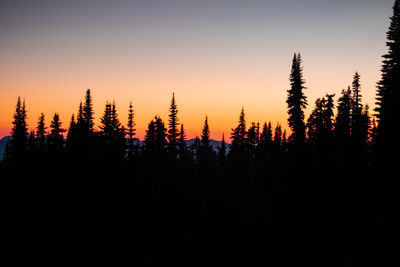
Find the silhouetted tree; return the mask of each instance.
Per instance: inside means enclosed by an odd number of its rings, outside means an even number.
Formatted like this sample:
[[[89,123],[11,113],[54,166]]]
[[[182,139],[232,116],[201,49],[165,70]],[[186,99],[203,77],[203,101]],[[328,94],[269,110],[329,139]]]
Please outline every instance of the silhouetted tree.
[[[13,125],[11,133],[11,137],[8,148],[6,151],[5,157],[4,159],[6,164],[12,164],[10,165],[17,164],[13,166],[23,167],[22,165],[26,159],[27,153],[27,143],[28,133],[26,120],[27,116],[25,106],[25,101],[21,102],[20,96],[18,98],[16,108],[13,118]]]
[[[175,99],[174,92],[173,94],[170,106],[169,111],[168,132],[168,140],[169,142],[168,146],[169,152],[173,159],[175,159],[177,155],[177,140],[179,132],[178,130],[179,122],[177,115],[178,111]]]
[[[398,163],[392,155],[399,153],[400,147],[399,142],[396,141],[400,135],[398,124],[398,110],[397,103],[399,98],[400,78],[400,1],[396,0],[393,7],[393,13],[387,35],[387,39],[386,46],[388,47],[388,51],[383,57],[381,72],[382,76],[378,84],[376,108],[378,123],[378,134],[377,139],[378,151],[378,155],[376,158],[380,160],[381,164],[392,169]]]
[[[86,93],[85,100],[84,104],[82,108],[82,117],[83,121],[86,125],[87,128],[88,126],[88,130],[93,131],[94,121],[94,116],[93,118],[94,113],[93,108],[93,103],[90,91],[90,89],[87,89]]]
[[[41,115],[39,118],[38,125],[36,129],[36,141],[38,148],[40,158],[41,157],[43,156],[44,152],[46,137],[46,131],[47,127],[45,125],[45,117],[43,113],[41,113]]]
[[[101,118],[101,125],[99,126],[100,130],[99,134],[102,140],[102,144],[104,145],[105,153],[105,157],[111,160],[120,160],[124,157],[125,151],[125,130],[119,121],[115,103],[108,103],[107,101],[105,108],[104,114]]]
[[[222,134],[221,146],[220,147],[218,150],[218,161],[219,167],[224,167],[226,163],[226,145],[225,141],[224,134]]]
[[[50,132],[47,139],[47,146],[49,150],[50,156],[51,157],[55,157],[60,156],[63,151],[64,147],[64,138],[63,134],[66,130],[62,128],[62,124],[59,118],[59,114],[55,113],[50,125]]]
[[[126,132],[128,137],[128,149],[127,158],[131,160],[133,156],[135,148],[134,145],[134,141],[137,139],[135,138],[136,132],[136,127],[135,129],[136,124],[134,120],[134,112],[132,104],[132,102],[130,102],[128,113],[128,120]]]
[[[213,149],[210,144],[210,131],[208,121],[208,117],[206,116],[205,118],[204,125],[202,129],[202,133],[200,139],[200,144],[198,154],[198,159],[199,163],[200,171],[203,175],[211,175],[212,173],[215,162],[214,153]]]
[[[188,153],[186,141],[187,141],[186,134],[184,130],[184,127],[182,123],[181,125],[178,140],[178,155],[181,160],[186,158]]]
[[[288,112],[289,116],[288,120],[289,126],[292,130],[292,134],[290,138],[291,142],[298,145],[305,143],[305,131],[306,129],[304,121],[304,110],[307,105],[307,99],[303,92],[303,90],[307,88],[304,86],[305,82],[303,78],[303,70],[301,66],[302,61],[300,53],[299,55],[294,54],[290,76],[291,89],[288,90],[288,97],[286,102],[288,105]]]
[[[342,90],[341,96],[338,100],[337,110],[337,114],[335,122],[335,136],[337,140],[337,144],[341,146],[344,145],[346,148],[349,144],[351,132],[351,117],[352,103],[351,92],[350,87],[346,90]]]
[[[238,126],[234,129],[232,129],[231,138],[230,155],[234,157],[236,153],[240,154],[246,152],[247,148],[247,137],[246,124],[245,117],[244,108],[242,107],[239,118]]]

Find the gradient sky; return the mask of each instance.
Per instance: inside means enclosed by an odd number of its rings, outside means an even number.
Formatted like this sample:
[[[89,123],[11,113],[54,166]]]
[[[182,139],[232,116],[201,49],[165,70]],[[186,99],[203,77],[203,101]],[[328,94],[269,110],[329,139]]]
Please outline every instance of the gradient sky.
[[[205,115],[208,114],[212,138],[220,139],[223,132],[228,136],[231,128],[236,126],[241,106],[245,108],[248,124],[252,121],[271,121],[274,127],[278,121],[287,128],[286,98],[291,61],[294,52],[302,52],[306,93],[309,103],[306,114],[310,112],[317,97],[330,93],[338,94],[349,85],[356,70],[361,74],[363,102],[373,107],[377,82],[380,77],[381,56],[386,52],[385,39],[394,0],[244,0],[154,1],[150,0],[136,1],[36,1],[1,0],[0,7],[0,137],[9,134],[17,97],[22,96],[26,101],[29,127],[35,127],[41,111],[45,113],[47,125],[55,112],[59,112],[64,128],[68,126],[71,115],[76,112],[87,88],[92,90],[97,123],[107,100],[115,100],[122,123],[126,123],[129,100],[133,101],[139,138],[143,138],[148,123],[156,113],[166,120],[172,92],[176,95],[180,120],[184,124],[190,138],[200,134]]]

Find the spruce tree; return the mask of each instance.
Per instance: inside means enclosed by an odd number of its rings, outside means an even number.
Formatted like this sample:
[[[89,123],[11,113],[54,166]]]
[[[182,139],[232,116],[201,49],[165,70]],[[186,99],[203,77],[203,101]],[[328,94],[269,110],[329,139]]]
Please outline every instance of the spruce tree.
[[[47,127],[45,125],[45,117],[43,113],[41,113],[41,115],[39,118],[38,125],[36,129],[36,141],[39,151],[39,156],[43,156],[45,144],[46,132]]]
[[[83,121],[88,129],[88,130],[93,131],[94,123],[94,119],[93,114],[94,116],[93,106],[93,102],[91,94],[90,89],[87,89],[85,97],[85,101],[82,108],[82,117]]]
[[[392,156],[400,150],[399,142],[396,141],[400,135],[400,131],[398,125],[398,112],[397,103],[400,91],[400,7],[400,0],[396,0],[393,7],[393,13],[388,31],[387,32],[387,39],[386,46],[388,47],[388,51],[383,57],[381,72],[381,79],[378,84],[376,108],[378,123],[378,133],[377,137],[378,153],[377,158],[381,160],[380,162],[387,166],[394,167],[396,163],[395,157]]]
[[[239,118],[238,126],[234,129],[232,129],[231,138],[231,152],[233,153],[236,151],[245,151],[247,146],[247,137],[246,124],[245,117],[244,108],[242,107]]]
[[[105,156],[114,160],[121,160],[124,155],[125,147],[125,130],[119,121],[115,103],[111,103],[107,102],[105,108],[103,116],[101,118],[101,125],[99,126],[100,130],[99,134],[102,139],[102,143],[104,147],[105,151]]]
[[[224,134],[222,134],[221,146],[219,147],[218,154],[218,161],[219,167],[223,167],[226,163],[226,145],[225,141]]]
[[[335,136],[337,141],[339,145],[347,145],[349,141],[351,132],[351,117],[352,103],[351,92],[350,87],[346,90],[342,90],[340,98],[338,99],[337,112],[335,123]]]
[[[21,102],[20,96],[18,98],[15,112],[13,116],[13,125],[11,133],[11,138],[5,157],[5,161],[8,161],[7,164],[11,164],[23,165],[27,155],[27,150],[28,132],[26,120],[27,118],[25,106],[25,101]]]
[[[181,125],[178,140],[178,153],[179,159],[183,160],[187,154],[187,147],[186,140],[187,142],[186,134],[184,130],[184,127],[182,123]]]
[[[127,154],[128,159],[132,159],[134,152],[134,142],[136,138],[135,137],[136,133],[136,129],[135,128],[136,124],[134,120],[134,112],[132,104],[132,102],[130,102],[128,113],[127,133],[128,139],[128,156]]]
[[[201,140],[201,147],[205,149],[208,149],[210,145],[210,132],[208,122],[208,117],[206,116],[205,118],[204,125],[202,129]]]
[[[175,101],[175,97],[174,92],[173,94],[170,106],[169,111],[168,132],[168,137],[169,145],[168,143],[169,152],[173,158],[176,158],[177,150],[177,140],[179,132],[178,130],[179,122],[177,115],[178,111],[177,106]]]
[[[288,120],[289,126],[292,130],[292,134],[290,137],[291,142],[297,145],[303,144],[305,141],[305,131],[306,127],[304,121],[304,110],[307,105],[307,99],[303,92],[306,87],[304,86],[305,82],[303,78],[303,70],[301,65],[302,61],[300,53],[298,55],[294,54],[290,76],[290,83],[291,87],[288,91],[288,95],[286,103],[288,104],[288,112],[289,116]]]
[[[49,153],[53,156],[59,156],[63,150],[64,146],[64,139],[63,134],[66,130],[62,128],[62,124],[59,118],[59,114],[55,113],[50,125],[50,133],[47,139],[47,144],[49,149]]]

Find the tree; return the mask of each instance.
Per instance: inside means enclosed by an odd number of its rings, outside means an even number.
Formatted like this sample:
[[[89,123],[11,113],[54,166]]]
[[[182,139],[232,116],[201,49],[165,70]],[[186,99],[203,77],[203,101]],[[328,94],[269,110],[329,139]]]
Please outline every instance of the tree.
[[[94,114],[93,107],[93,103],[90,91],[90,89],[87,89],[86,93],[85,100],[84,104],[82,108],[82,117],[83,121],[88,129],[88,130],[93,131],[94,124],[94,120],[93,116]]]
[[[396,0],[393,7],[393,13],[387,35],[387,39],[386,46],[388,47],[388,51],[383,57],[381,72],[381,79],[378,83],[376,109],[378,121],[377,140],[378,150],[378,154],[377,158],[381,159],[381,163],[387,166],[394,167],[396,163],[395,159],[392,155],[398,152],[400,148],[397,140],[400,133],[398,125],[398,113],[397,102],[399,98],[400,84],[400,4],[400,0]]]
[[[177,140],[179,132],[178,130],[179,122],[177,115],[178,111],[175,99],[174,92],[173,94],[169,110],[170,111],[169,115],[168,128],[168,136],[169,146],[168,144],[170,155],[174,158],[176,158],[177,150]]]
[[[148,125],[148,129],[146,130],[145,143],[145,152],[149,155],[160,160],[164,155],[167,142],[166,138],[167,130],[164,123],[160,117],[159,116],[155,116],[155,117]]]
[[[50,125],[50,133],[47,139],[47,144],[49,149],[49,153],[53,156],[59,156],[63,150],[64,146],[64,138],[63,134],[66,130],[62,128],[62,124],[59,118],[59,114],[55,113]]]
[[[43,113],[41,113],[41,115],[39,118],[38,125],[36,129],[36,142],[38,146],[40,156],[43,156],[45,144],[46,135],[46,131],[47,127],[45,125],[45,117]]]
[[[220,167],[223,167],[226,163],[226,145],[225,141],[224,134],[222,134],[221,146],[219,147],[218,152],[218,163]]]
[[[350,87],[346,90],[342,90],[340,99],[338,99],[337,112],[335,123],[335,136],[339,145],[343,145],[347,146],[350,138],[351,132],[351,117],[352,103],[351,92]]]
[[[278,122],[277,125],[275,129],[274,136],[274,143],[278,146],[280,146],[283,140],[282,132],[282,128],[280,124]]]
[[[211,147],[210,142],[210,131],[208,121],[208,117],[206,116],[205,118],[204,125],[202,129],[202,133],[200,139],[200,145],[198,149],[198,161],[200,169],[200,172],[205,175],[211,175],[212,173],[215,161],[213,148]]]
[[[125,151],[125,130],[119,121],[115,103],[111,103],[107,102],[105,108],[103,116],[101,118],[101,125],[99,126],[100,130],[99,134],[102,139],[102,143],[105,147],[105,156],[112,160],[120,160],[124,157]]]
[[[128,156],[127,154],[128,159],[132,159],[134,151],[134,141],[137,139],[134,137],[136,134],[136,130],[135,128],[136,124],[134,120],[134,112],[132,104],[132,102],[130,102],[128,113],[128,119],[127,128],[126,132],[128,137]]]
[[[290,138],[293,143],[298,145],[305,143],[305,129],[306,129],[304,121],[304,110],[307,105],[307,99],[303,92],[306,87],[304,86],[305,82],[303,78],[302,69],[301,65],[302,61],[300,53],[297,56],[295,52],[292,63],[292,67],[290,75],[290,81],[291,89],[288,90],[288,97],[286,102],[288,105],[288,112],[289,116],[288,120],[289,126],[292,130],[292,134]]]
[[[315,145],[320,150],[322,145],[324,148],[332,141],[333,131],[333,111],[334,105],[333,100],[334,94],[330,95],[328,94],[322,98],[318,98],[315,103],[315,107],[307,121],[307,125],[309,141]]]
[[[235,153],[235,151],[239,151],[238,152],[247,150],[246,149],[247,143],[247,137],[246,124],[245,117],[244,108],[242,107],[239,118],[238,126],[234,129],[232,129],[231,138],[231,153]]]
[[[18,98],[15,112],[13,116],[13,125],[11,133],[11,139],[7,148],[5,157],[5,161],[11,164],[23,164],[26,159],[27,147],[27,143],[28,133],[26,120],[27,116],[25,106],[25,101],[21,102],[20,96]]]
[[[182,123],[181,125],[179,134],[178,145],[178,153],[179,159],[183,159],[186,157],[187,153],[187,149],[186,140],[187,142],[186,134],[184,130],[184,127]]]

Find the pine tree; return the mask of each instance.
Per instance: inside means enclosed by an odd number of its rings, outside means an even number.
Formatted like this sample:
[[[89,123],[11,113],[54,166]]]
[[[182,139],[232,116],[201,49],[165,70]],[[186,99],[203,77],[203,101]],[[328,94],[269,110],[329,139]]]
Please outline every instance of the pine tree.
[[[181,124],[178,141],[178,153],[179,159],[184,159],[187,154],[186,135],[183,124]]]
[[[43,156],[45,144],[46,135],[46,131],[47,127],[45,125],[45,117],[43,113],[41,113],[41,115],[39,118],[38,124],[36,132],[36,141],[39,151],[39,155],[42,156]]]
[[[226,147],[224,135],[223,133],[222,136],[221,145],[218,151],[218,163],[220,167],[223,167],[226,163]]]
[[[74,136],[75,130],[76,125],[75,118],[74,114],[72,114],[71,119],[68,130],[67,135],[67,141],[66,145],[68,149],[69,151],[69,149],[72,144]]]
[[[379,149],[377,158],[382,160],[381,161],[384,165],[392,167],[396,165],[396,159],[392,155],[396,153],[397,154],[400,148],[398,142],[396,141],[400,135],[400,131],[398,125],[398,113],[397,102],[399,98],[400,84],[399,76],[400,78],[400,0],[396,0],[393,7],[393,13],[387,35],[387,40],[386,45],[388,48],[388,52],[383,57],[383,61],[381,71],[382,77],[378,84],[376,108],[378,123],[378,127],[377,144]]]
[[[351,117],[352,103],[351,92],[350,87],[346,90],[342,90],[341,97],[338,99],[337,112],[335,123],[335,136],[339,145],[344,144],[344,145],[348,144],[350,138],[351,130]]]
[[[168,147],[170,153],[173,158],[176,158],[177,150],[177,140],[179,132],[178,131],[179,121],[177,115],[178,111],[175,99],[174,92],[173,94],[169,110],[170,114],[169,113],[168,130],[168,139],[169,143]]]
[[[306,97],[302,91],[307,88],[304,86],[305,82],[303,78],[302,69],[301,65],[302,61],[300,54],[294,54],[292,63],[292,67],[290,77],[291,89],[288,90],[288,96],[287,100],[289,117],[288,120],[289,126],[292,130],[292,134],[290,138],[293,143],[298,145],[305,143],[305,129],[306,129],[304,121],[304,110],[307,105],[307,101]]]
[[[132,159],[134,152],[134,141],[136,140],[135,136],[136,134],[136,130],[135,128],[136,124],[134,120],[134,112],[132,104],[132,102],[130,102],[128,113],[127,135],[128,137],[128,156],[127,154],[128,159]]]
[[[105,156],[114,160],[121,160],[125,153],[125,130],[119,121],[115,103],[111,103],[107,102],[105,108],[103,116],[101,118],[101,125],[99,126],[100,130],[99,134],[102,139],[103,144],[105,149]]]
[[[145,150],[146,152],[150,152],[154,150],[155,144],[156,135],[155,130],[155,121],[153,120],[151,120],[148,125],[148,129],[146,131],[144,142]]]
[[[278,146],[280,146],[283,140],[282,133],[282,128],[280,124],[278,122],[276,128],[275,126],[274,139],[274,143]]]
[[[210,132],[208,122],[208,117],[206,116],[205,118],[204,125],[202,129],[201,140],[201,146],[204,148],[208,148],[210,144],[209,140],[210,138]]]
[[[59,114],[55,113],[50,125],[50,133],[47,139],[47,144],[49,148],[49,151],[52,156],[56,156],[60,155],[63,150],[64,146],[64,139],[63,134],[66,130],[62,128],[62,124],[59,118]]]
[[[246,124],[245,117],[244,108],[242,107],[239,118],[238,126],[234,129],[232,129],[231,138],[232,141],[231,146],[231,152],[240,151],[245,151],[247,146],[247,137]]]
[[[90,91],[90,89],[87,89],[86,93],[85,100],[84,104],[82,108],[82,117],[83,121],[88,129],[88,130],[93,131],[94,124],[94,120],[93,115],[94,115],[93,108],[93,103]]]
[[[21,102],[20,96],[18,98],[15,112],[13,116],[13,123],[12,121],[13,127],[11,133],[11,138],[7,152],[5,156],[5,161],[8,161],[7,164],[13,164],[22,165],[26,159],[27,153],[27,143],[28,133],[26,119],[27,118],[25,106],[25,101]]]

